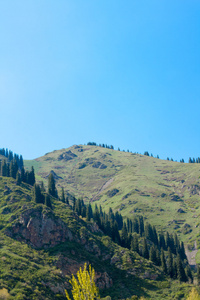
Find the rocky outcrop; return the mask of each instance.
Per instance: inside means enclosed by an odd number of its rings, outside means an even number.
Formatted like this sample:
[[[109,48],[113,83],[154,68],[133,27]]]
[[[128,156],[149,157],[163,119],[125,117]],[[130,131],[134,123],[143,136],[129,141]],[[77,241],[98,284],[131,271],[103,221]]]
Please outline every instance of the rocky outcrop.
[[[60,218],[56,217],[50,209],[41,207],[37,207],[39,208],[34,208],[24,211],[11,227],[7,228],[5,232],[7,235],[20,241],[24,241],[30,245],[35,248],[43,248],[41,247],[47,248],[52,247],[62,242],[73,239],[71,232],[67,226]]]
[[[67,151],[63,153],[60,155],[59,154],[58,160],[62,160],[67,161],[72,159],[78,156],[74,153],[73,152],[72,153],[70,149],[69,151]]]

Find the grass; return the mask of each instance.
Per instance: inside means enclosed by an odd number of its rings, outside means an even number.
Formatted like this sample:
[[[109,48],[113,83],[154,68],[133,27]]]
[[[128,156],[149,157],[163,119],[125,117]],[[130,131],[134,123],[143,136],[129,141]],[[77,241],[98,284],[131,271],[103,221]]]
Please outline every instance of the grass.
[[[47,178],[50,171],[54,170],[59,177],[57,180],[58,191],[61,187],[78,197],[83,197],[86,202],[90,201],[101,205],[107,212],[110,206],[114,211],[119,210],[123,216],[132,218],[136,215],[141,214],[152,224],[157,226],[157,228],[177,233],[181,240],[189,244],[198,238],[199,229],[200,203],[200,180],[199,176],[200,170],[200,164],[187,164],[164,160],[151,157],[108,149],[95,146],[86,146],[81,145],[59,150],[58,150],[32,161],[25,161],[25,166],[30,168],[33,164],[37,174],[37,180],[43,180],[47,185]],[[69,150],[78,156],[68,161],[58,159],[60,155]],[[99,162],[106,165],[106,169],[95,168],[93,164]],[[119,191],[115,196],[109,197],[107,193],[117,188]],[[184,228],[185,223],[191,226],[192,231],[186,234]],[[114,179],[106,189],[102,190],[103,185],[110,179]],[[172,199],[178,195],[179,199],[177,202]],[[179,224],[174,223],[180,219],[184,221]],[[185,213],[177,212],[181,208]],[[80,168],[83,164],[84,168]]]
[[[181,284],[172,282],[166,277],[164,277],[160,269],[155,266],[149,261],[142,258],[137,254],[127,249],[122,248],[112,242],[109,237],[105,236],[98,232],[93,233],[88,229],[89,225],[83,220],[76,217],[66,204],[54,199],[53,204],[54,209],[52,214],[57,218],[61,218],[66,224],[73,234],[73,241],[67,241],[49,249],[34,249],[24,240],[21,242],[5,235],[5,229],[12,226],[19,220],[21,213],[30,208],[47,210],[45,206],[35,204],[32,200],[32,192],[31,187],[25,184],[19,187],[14,180],[10,178],[0,177],[0,203],[1,219],[0,242],[0,290],[6,291],[10,294],[10,299],[66,299],[59,290],[70,287],[68,282],[72,273],[76,273],[80,266],[83,266],[85,262],[90,262],[95,269],[98,276],[106,273],[110,280],[110,287],[101,291],[101,297],[109,295],[114,299],[118,299],[127,298],[134,294],[148,298],[163,299],[165,294],[165,299],[170,299],[169,292],[175,293],[183,289]],[[144,275],[147,271],[152,276],[157,275],[157,280],[145,279]],[[119,258],[115,264],[110,263],[112,257]],[[187,293],[190,286],[185,286],[183,294]]]

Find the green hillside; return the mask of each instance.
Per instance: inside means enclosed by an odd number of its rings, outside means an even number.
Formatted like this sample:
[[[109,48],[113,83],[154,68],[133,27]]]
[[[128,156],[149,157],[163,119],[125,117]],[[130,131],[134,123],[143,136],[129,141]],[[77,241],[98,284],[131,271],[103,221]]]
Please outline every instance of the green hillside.
[[[171,296],[184,297],[192,286],[188,284],[180,284],[176,281],[172,281],[162,273],[161,269],[155,266],[152,262],[141,257],[137,253],[121,247],[111,241],[109,237],[102,234],[93,222],[86,222],[71,211],[68,205],[56,199],[52,199],[53,210],[42,204],[36,204],[33,200],[32,187],[26,184],[16,185],[16,180],[5,177],[0,177],[0,292],[5,287],[10,295],[9,299],[65,299],[63,290],[70,288],[69,281],[72,273],[76,273],[85,262],[93,264],[97,275],[97,284],[100,288],[101,296],[109,295],[114,299],[122,299],[135,295],[158,299],[171,299]]]
[[[75,145],[67,149],[63,149],[54,151],[34,160],[24,162],[27,168],[33,165],[37,174],[37,181],[43,180],[46,185],[49,173],[53,170],[57,185],[58,191],[62,187],[68,192],[72,193],[77,197],[83,197],[86,202],[90,201],[102,205],[103,209],[108,210],[110,206],[114,211],[118,210],[123,215],[131,218],[136,215],[142,215],[152,224],[161,229],[177,233],[181,239],[192,247],[196,239],[198,247],[200,246],[199,228],[200,200],[200,164],[187,164],[164,160],[137,154],[113,150],[96,146]],[[196,254],[197,261],[200,262],[200,255]]]

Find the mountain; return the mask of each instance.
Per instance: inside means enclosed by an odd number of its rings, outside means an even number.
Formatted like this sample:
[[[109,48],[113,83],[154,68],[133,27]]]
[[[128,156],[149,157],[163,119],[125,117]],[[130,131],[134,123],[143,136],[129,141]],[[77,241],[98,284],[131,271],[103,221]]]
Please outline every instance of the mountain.
[[[70,206],[51,196],[52,209],[43,204],[34,203],[33,187],[25,183],[18,185],[15,179],[0,176],[0,291],[0,298],[5,288],[10,295],[9,299],[66,299],[63,292],[70,287],[69,280],[78,270],[86,262],[94,267],[96,272],[96,283],[99,288],[102,297],[108,295],[115,299],[127,298],[134,295],[157,299],[170,299],[179,295],[185,295],[192,286],[188,284],[181,284],[177,281],[172,280],[162,272],[161,268],[157,267],[149,260],[145,259],[135,252],[122,247],[115,243],[99,229],[98,225],[92,221],[88,222],[71,210]]]
[[[29,161],[25,161],[25,165],[28,169],[32,165],[34,166],[37,180],[42,181],[47,185],[47,179],[50,172],[54,172],[54,176],[57,185],[58,191],[63,187],[65,191],[78,197],[82,197],[86,203],[91,202],[102,206],[105,211],[108,211],[110,207],[115,211],[119,211],[123,216],[131,218],[137,215],[143,215],[146,220],[160,230],[172,232],[176,232],[182,241],[192,249],[195,242],[199,248],[200,242],[199,230],[200,200],[200,165],[163,160],[149,156],[115,150],[97,146],[85,145],[75,145],[69,148],[54,151],[34,160]],[[199,254],[196,256],[197,262],[200,262]]]

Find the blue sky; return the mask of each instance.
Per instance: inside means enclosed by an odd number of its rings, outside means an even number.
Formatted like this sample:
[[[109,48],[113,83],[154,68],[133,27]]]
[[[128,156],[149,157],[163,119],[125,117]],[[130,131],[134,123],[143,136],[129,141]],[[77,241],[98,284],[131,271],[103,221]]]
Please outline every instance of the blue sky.
[[[105,0],[98,1],[92,0],[61,0],[57,1],[49,0],[0,1],[0,100],[1,106],[0,129],[1,141],[0,148],[6,147],[28,159],[35,158],[53,150],[68,147],[74,144],[82,144],[92,141],[110,144],[125,150],[142,153],[147,150],[154,155],[159,154],[160,158],[172,157],[176,159],[200,156],[200,120],[200,2],[196,0],[175,1],[167,0],[136,1],[132,0],[123,1]]]

